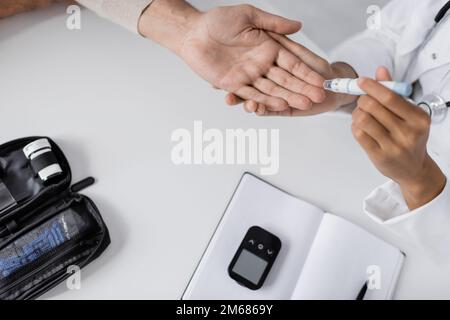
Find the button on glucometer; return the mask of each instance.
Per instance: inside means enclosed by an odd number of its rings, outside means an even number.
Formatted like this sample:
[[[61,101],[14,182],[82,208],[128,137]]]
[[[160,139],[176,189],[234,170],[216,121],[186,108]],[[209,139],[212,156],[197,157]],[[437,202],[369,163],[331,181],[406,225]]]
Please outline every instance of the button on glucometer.
[[[256,242],[252,239],[251,238],[248,242],[249,244],[254,245],[255,243]]]
[[[260,250],[263,250],[264,249],[264,245],[262,244],[258,244],[257,248]]]
[[[274,251],[269,249],[268,248],[267,253],[270,257],[271,256],[273,255]]]

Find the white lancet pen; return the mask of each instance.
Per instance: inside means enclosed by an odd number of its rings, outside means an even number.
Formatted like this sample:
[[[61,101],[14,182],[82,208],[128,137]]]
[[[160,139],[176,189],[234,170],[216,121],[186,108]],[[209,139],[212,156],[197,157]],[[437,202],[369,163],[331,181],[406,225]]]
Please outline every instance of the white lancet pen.
[[[448,113],[448,109],[450,108],[450,102],[447,101],[440,96],[435,94],[429,94],[422,98],[423,100],[417,104],[409,98],[412,94],[413,90],[413,86],[411,84],[403,82],[383,81],[379,81],[379,83],[396,93],[404,97],[413,104],[415,104],[430,116],[433,122],[436,123],[442,122],[446,117]],[[326,80],[324,83],[324,89],[333,92],[359,96],[367,94],[358,86],[358,78],[354,79],[350,78],[338,78],[336,79]]]
[[[324,83],[324,89],[337,93],[341,93],[353,95],[365,95],[366,93],[359,87],[358,83],[358,79],[344,78],[337,78],[339,79],[326,80]],[[409,97],[412,93],[412,85],[407,83],[399,82],[383,81],[378,82],[383,85],[389,89],[404,97]]]

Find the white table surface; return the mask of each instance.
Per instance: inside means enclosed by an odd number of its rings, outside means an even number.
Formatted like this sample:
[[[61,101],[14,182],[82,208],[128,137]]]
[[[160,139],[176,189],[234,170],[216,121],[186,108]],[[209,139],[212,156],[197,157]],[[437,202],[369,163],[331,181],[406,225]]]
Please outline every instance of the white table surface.
[[[111,233],[112,244],[102,256],[82,271],[82,290],[67,290],[64,284],[46,294],[44,298],[71,299],[179,299],[215,228],[235,187],[244,171],[259,173],[258,166],[176,166],[171,162],[170,153],[174,144],[170,140],[171,132],[178,128],[193,129],[193,120],[202,120],[205,128],[280,128],[280,173],[265,179],[297,196],[362,226],[405,251],[408,255],[395,298],[450,298],[450,270],[433,265],[422,252],[391,235],[364,215],[361,208],[362,199],[376,186],[385,180],[372,166],[350,135],[350,119],[325,116],[303,119],[258,118],[223,104],[223,93],[214,90],[190,71],[178,58],[147,40],[138,37],[86,11],[82,12],[82,31],[70,31],[65,28],[65,6],[55,6],[47,10],[20,15],[0,22],[0,107],[1,113],[0,142],[30,135],[49,135],[58,142],[66,154],[72,167],[74,182],[89,175],[96,177],[99,182],[83,192],[97,203]]]

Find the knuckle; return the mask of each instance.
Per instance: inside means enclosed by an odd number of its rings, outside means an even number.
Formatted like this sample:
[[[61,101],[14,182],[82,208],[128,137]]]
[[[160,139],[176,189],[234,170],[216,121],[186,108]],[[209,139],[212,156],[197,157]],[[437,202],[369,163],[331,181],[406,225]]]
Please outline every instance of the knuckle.
[[[373,152],[371,156],[376,163],[380,163],[383,164],[387,162],[388,161],[388,157],[386,153],[384,152]]]
[[[297,96],[292,93],[288,92],[289,93],[285,93],[282,98],[290,105],[292,105],[296,102],[294,101],[298,101]],[[302,100],[301,102],[303,102]]]
[[[256,111],[257,107],[257,106],[255,102],[251,100],[248,100],[244,102],[244,110],[249,113],[252,113]]]
[[[364,107],[367,112],[371,113],[375,111],[378,107],[378,103],[374,100],[372,99],[368,99]]]
[[[357,101],[357,104],[360,105],[364,105],[367,101],[367,96],[365,95],[361,96],[360,96]]]
[[[303,110],[307,111],[312,109],[313,108],[313,104],[312,101],[307,98],[303,98],[301,103],[302,105],[302,110]]]
[[[215,85],[218,89],[222,89],[227,91],[232,92],[236,91],[238,88],[237,83],[233,81],[230,77],[225,77],[223,78],[218,80]]]
[[[255,112],[258,116],[262,116],[266,114],[266,107],[263,105],[259,105],[256,110]]]
[[[403,155],[404,155],[407,149],[408,148],[404,145],[400,144],[396,144],[392,146],[390,152],[388,157],[387,155],[387,159],[395,159],[399,158]]]
[[[431,117],[426,114],[427,113],[420,111],[422,110],[417,110],[421,112],[420,113],[418,116],[417,121],[417,127],[423,131],[428,131],[431,125]]]
[[[365,96],[362,96],[358,98],[356,104],[356,108],[353,110],[355,111],[363,105],[365,100],[364,101]]]
[[[304,66],[302,62],[298,61],[297,61],[293,64],[292,69],[293,73],[296,74],[297,74],[303,77],[304,75]]]
[[[359,97],[358,100],[358,104],[362,105],[366,104],[369,99],[369,96],[367,95],[363,95]]]
[[[361,112],[357,115],[356,122],[356,123],[362,127],[364,127],[368,125],[371,119],[370,118],[369,114],[368,114],[365,112]]]
[[[209,11],[208,9],[208,13],[217,14],[221,12],[223,10],[227,8],[224,6],[218,6],[213,8],[212,7]]]
[[[373,103],[373,99],[366,95],[359,97],[357,104],[362,110],[366,110],[368,105],[372,103]]]
[[[392,91],[388,91],[390,92],[386,93],[385,98],[388,104],[389,103],[393,103],[397,98],[397,94]]]
[[[406,141],[403,147],[403,153],[408,152],[415,149],[418,141],[418,139],[414,137],[413,139],[412,137]]]
[[[415,145],[417,140],[420,135],[419,133],[413,130],[408,130],[410,131],[399,140],[399,148],[403,149],[404,150],[409,149]]]
[[[358,128],[355,124],[352,124],[352,128],[351,126],[353,136],[359,141],[363,136],[364,134],[362,130]]]
[[[242,4],[238,6],[241,7],[239,8],[248,12],[252,11],[255,8],[251,5],[249,4]]]
[[[411,128],[405,138],[405,141],[409,143],[411,141],[416,141],[423,135],[423,131],[421,128],[415,127],[413,128]]]
[[[289,79],[285,76],[280,76],[278,80],[279,85],[285,88],[290,85],[290,83]]]
[[[352,113],[352,125],[354,125],[358,123],[359,116],[360,112],[359,108],[356,108]]]
[[[352,125],[353,127],[356,123],[357,113],[355,108],[355,111],[352,112]]]
[[[272,84],[268,84],[265,89],[266,93],[270,95],[275,95],[277,91],[276,86]]]
[[[326,73],[330,73],[331,66],[330,65],[327,60],[323,59],[324,58],[319,58],[317,64],[318,69],[321,70]]]
[[[267,103],[268,107],[274,111],[277,111],[284,110],[289,107],[289,106],[288,102],[281,98],[275,98],[271,100],[271,103]]]

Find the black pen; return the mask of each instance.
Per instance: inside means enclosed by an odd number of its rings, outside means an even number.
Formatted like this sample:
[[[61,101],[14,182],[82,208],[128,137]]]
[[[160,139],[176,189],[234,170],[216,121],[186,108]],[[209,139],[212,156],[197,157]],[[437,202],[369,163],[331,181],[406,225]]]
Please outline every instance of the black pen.
[[[367,283],[368,282],[365,282],[358,295],[356,299],[357,300],[364,300],[365,295],[367,291],[368,286]]]

